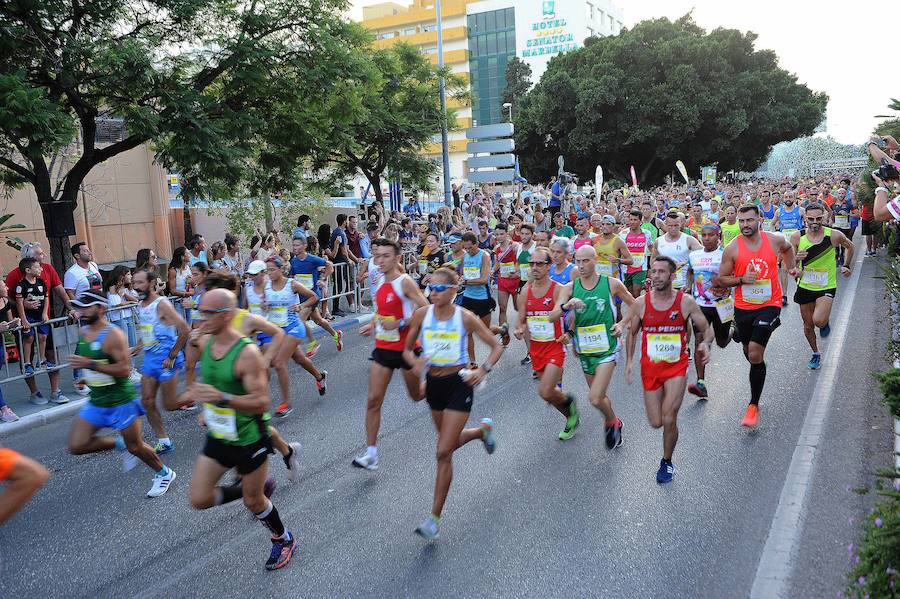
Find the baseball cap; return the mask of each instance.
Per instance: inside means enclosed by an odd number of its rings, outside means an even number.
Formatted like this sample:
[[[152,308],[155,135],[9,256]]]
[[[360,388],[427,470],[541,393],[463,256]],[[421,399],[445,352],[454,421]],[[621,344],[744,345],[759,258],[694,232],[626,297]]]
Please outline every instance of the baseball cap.
[[[447,242],[452,244],[461,241],[461,236],[455,234],[448,236]]]
[[[264,262],[260,260],[253,260],[248,266],[247,271],[246,269],[247,274],[253,275],[258,274],[266,270],[266,266]]]
[[[607,214],[608,215],[603,215],[601,221],[606,223],[615,224],[617,222],[615,217],[611,215]]]
[[[108,304],[108,300],[101,292],[89,290],[83,293],[78,298],[71,300],[71,304],[80,308],[85,308],[98,305],[107,306]]]

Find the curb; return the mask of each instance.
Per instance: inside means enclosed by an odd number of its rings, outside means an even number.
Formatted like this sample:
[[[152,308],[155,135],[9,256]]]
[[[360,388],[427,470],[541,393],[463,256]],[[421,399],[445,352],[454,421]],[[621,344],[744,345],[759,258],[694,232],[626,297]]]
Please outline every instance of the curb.
[[[0,426],[0,439],[14,434],[33,429],[69,416],[76,413],[87,402],[87,398],[79,398],[66,404],[44,409],[38,412],[21,417],[18,421]],[[368,313],[345,319],[331,325],[337,330],[344,330],[363,325],[371,321],[374,317],[374,313]],[[327,336],[326,331],[314,323],[311,323],[311,329],[314,337],[322,337]]]

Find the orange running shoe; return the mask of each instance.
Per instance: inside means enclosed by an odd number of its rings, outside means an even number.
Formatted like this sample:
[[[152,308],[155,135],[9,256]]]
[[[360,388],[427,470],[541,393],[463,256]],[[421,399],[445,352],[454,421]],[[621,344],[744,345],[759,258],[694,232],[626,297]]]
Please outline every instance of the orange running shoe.
[[[755,428],[758,424],[758,406],[753,404],[749,404],[747,408],[745,415],[741,423],[742,426],[750,428]]]
[[[282,402],[276,410],[275,415],[276,417],[283,418],[287,416],[292,410],[291,405],[287,402]]]

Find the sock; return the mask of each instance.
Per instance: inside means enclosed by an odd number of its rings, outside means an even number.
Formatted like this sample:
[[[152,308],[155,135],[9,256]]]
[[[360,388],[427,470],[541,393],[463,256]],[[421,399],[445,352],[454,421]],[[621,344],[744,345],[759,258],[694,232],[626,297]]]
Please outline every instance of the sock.
[[[294,452],[293,448],[289,445],[289,450],[288,454],[284,455],[282,459],[285,463],[287,466],[289,463],[289,461]]]
[[[115,441],[115,449],[119,451],[123,451],[127,448],[126,447],[124,440],[121,436],[116,436]]]
[[[285,534],[285,529],[276,508],[271,502],[267,500],[267,508],[262,511],[262,512],[255,514],[256,518],[261,521],[272,534],[275,537],[283,538]]]
[[[440,517],[433,514],[431,514],[430,517],[434,524],[439,525],[440,521]]]
[[[765,383],[766,373],[766,365],[764,361],[762,363],[750,365],[749,379],[751,390],[751,405],[758,405],[763,389]]]
[[[820,356],[820,353],[818,352],[813,352],[812,355],[815,356]]]
[[[163,465],[161,469],[156,473],[156,476],[164,476],[168,474],[169,470],[167,466]]]
[[[698,385],[705,385],[705,379],[698,379],[697,382]]]
[[[377,446],[373,445],[367,447],[367,456],[371,457],[372,458],[377,458]]]
[[[221,505],[229,503],[241,498],[243,497],[242,481],[240,481],[228,486],[219,486],[215,488],[215,505]]]
[[[172,444],[170,438],[166,437],[164,438],[158,438],[158,442],[164,445],[168,445],[171,446]]]

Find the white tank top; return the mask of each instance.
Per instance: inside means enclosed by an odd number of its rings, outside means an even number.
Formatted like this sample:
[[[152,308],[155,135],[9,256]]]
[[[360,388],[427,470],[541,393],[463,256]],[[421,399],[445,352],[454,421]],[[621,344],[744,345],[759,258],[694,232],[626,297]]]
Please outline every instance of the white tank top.
[[[297,293],[292,290],[292,280],[284,279],[282,288],[276,291],[270,281],[266,288],[267,314],[267,319],[274,324],[281,327],[286,327],[297,320],[296,313],[291,308],[300,301]]]
[[[433,305],[429,305],[420,330],[424,354],[427,358],[429,366],[452,366],[463,365],[468,362],[466,343],[466,331],[463,324],[461,308],[454,305],[454,313],[450,320],[443,321],[435,318]]]
[[[162,323],[158,314],[158,307],[161,301],[167,301],[163,297],[158,297],[147,306],[139,305],[139,314],[140,332],[145,350],[154,352],[161,351],[168,351],[174,346],[178,336],[176,327]]]
[[[263,304],[270,289],[270,283],[267,279],[262,294],[258,294],[254,289],[254,285],[252,281],[249,281],[245,288],[247,300],[248,311],[252,314],[258,316],[266,317],[266,314],[262,307]]]
[[[371,296],[374,303],[378,289],[384,280],[384,275],[378,269],[374,262],[374,258],[370,258],[368,263],[367,272],[367,277],[370,289]]]
[[[678,240],[670,243],[664,234],[657,239],[657,246],[660,255],[666,256],[671,258],[677,263],[681,265],[688,263],[690,252],[688,244],[688,235],[682,232]],[[686,283],[686,269],[682,265],[676,272],[675,280],[672,286],[677,289],[684,287]]]
[[[186,291],[187,280],[191,275],[191,268],[187,266],[180,270],[176,270],[176,275],[175,279],[176,287],[176,291],[182,292]]]

